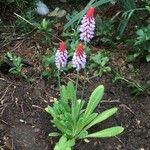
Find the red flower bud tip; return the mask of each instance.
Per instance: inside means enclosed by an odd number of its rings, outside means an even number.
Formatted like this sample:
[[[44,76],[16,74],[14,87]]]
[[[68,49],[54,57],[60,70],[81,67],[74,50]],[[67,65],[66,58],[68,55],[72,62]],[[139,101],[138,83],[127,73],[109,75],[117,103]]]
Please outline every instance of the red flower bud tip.
[[[77,56],[81,56],[83,53],[83,47],[82,43],[79,43],[77,49],[76,50],[76,54]]]
[[[92,18],[94,14],[94,7],[90,7],[87,11],[86,15],[87,17],[88,18]]]
[[[63,42],[60,42],[59,48],[61,52],[63,52],[67,49],[66,48],[65,42],[61,41]]]

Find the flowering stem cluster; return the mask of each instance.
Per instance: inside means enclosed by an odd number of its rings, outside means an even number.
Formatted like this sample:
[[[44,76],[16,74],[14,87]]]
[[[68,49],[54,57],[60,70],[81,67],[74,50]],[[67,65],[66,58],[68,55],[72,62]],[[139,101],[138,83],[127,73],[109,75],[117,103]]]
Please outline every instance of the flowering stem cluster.
[[[87,11],[87,13],[83,16],[79,30],[80,30],[80,40],[84,42],[85,44],[83,45],[81,42],[79,43],[73,55],[72,62],[72,67],[76,69],[77,73],[76,90],[77,90],[78,81],[79,76],[79,72],[81,69],[85,69],[86,63],[86,53],[84,52],[84,45],[85,45],[91,41],[94,36],[95,24],[94,12],[94,8],[92,7],[90,7]],[[68,55],[66,47],[65,42],[61,42],[58,49],[57,49],[55,57],[55,63],[58,70],[58,76],[59,88],[60,86],[60,70],[66,67],[67,63]],[[84,83],[85,84],[85,80]],[[83,86],[85,87],[85,85]]]

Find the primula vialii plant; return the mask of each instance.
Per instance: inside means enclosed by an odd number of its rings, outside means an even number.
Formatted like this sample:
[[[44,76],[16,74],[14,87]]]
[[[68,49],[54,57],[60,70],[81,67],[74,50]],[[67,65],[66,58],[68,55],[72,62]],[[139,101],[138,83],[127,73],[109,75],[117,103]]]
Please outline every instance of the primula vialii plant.
[[[102,122],[110,117],[116,113],[118,109],[115,107],[106,110],[100,113],[96,113],[94,112],[96,108],[100,103],[104,94],[104,86],[100,85],[93,91],[86,104],[84,100],[77,98],[77,92],[78,78],[77,76],[76,88],[70,80],[66,86],[60,86],[60,77],[58,77],[59,81],[60,93],[60,98],[54,101],[53,106],[49,106],[45,109],[52,117],[52,123],[58,130],[49,134],[50,137],[55,136],[60,136],[59,142],[55,144],[54,150],[71,150],[75,143],[77,139],[97,138],[101,138],[112,137],[117,135],[121,133],[124,129],[120,126],[116,126],[108,128],[92,133],[89,129],[95,125]],[[82,31],[87,33],[83,34],[81,39],[82,39],[88,42],[93,38],[95,25],[95,21],[93,17],[94,9],[93,7],[90,7],[86,14],[83,18],[81,27],[89,27]],[[86,55],[84,51],[84,47],[82,43],[79,43],[74,53],[72,60],[72,67],[79,73],[80,70],[85,68],[86,62]],[[67,53],[65,43],[61,42],[55,56],[55,63],[58,70],[59,71],[66,66],[67,62]]]

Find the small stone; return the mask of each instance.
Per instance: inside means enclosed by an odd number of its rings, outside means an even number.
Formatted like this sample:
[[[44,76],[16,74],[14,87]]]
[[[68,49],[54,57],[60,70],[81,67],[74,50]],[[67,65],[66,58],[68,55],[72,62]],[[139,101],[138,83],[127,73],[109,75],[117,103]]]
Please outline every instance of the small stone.
[[[129,69],[131,70],[135,69],[134,68],[132,64],[128,64]]]
[[[65,16],[67,12],[64,10],[57,7],[56,7],[54,11],[51,12],[47,15],[50,17],[56,17],[60,18]]]
[[[34,128],[34,132],[36,133],[40,132],[40,129],[38,128]]]
[[[148,79],[147,84],[150,85],[150,80],[149,81]]]
[[[144,148],[140,148],[137,150],[146,150]]]

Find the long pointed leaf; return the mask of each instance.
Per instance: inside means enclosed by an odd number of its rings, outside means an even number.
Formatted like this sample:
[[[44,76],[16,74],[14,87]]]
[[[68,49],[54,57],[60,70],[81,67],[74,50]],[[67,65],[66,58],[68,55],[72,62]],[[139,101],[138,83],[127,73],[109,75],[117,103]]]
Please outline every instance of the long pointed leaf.
[[[56,126],[62,133],[66,133],[69,132],[66,126],[57,119],[55,117],[53,121]]]
[[[79,23],[86,12],[87,10],[90,6],[97,7],[107,3],[111,1],[112,0],[100,0],[96,2],[94,1],[96,0],[91,0],[86,6],[84,9],[85,10],[83,10],[77,14],[76,14],[74,18],[70,20],[66,25],[65,23],[64,30],[65,30],[69,27],[75,22],[78,21],[78,23]]]
[[[72,18],[66,25],[65,23],[64,30],[65,30],[69,27],[75,22],[78,20],[82,20],[81,19],[86,12],[89,6],[93,4],[92,3],[96,0],[91,0],[84,9],[85,10],[83,10],[74,16],[74,18]]]
[[[68,100],[68,99],[66,87],[63,85],[62,85],[60,89],[60,97],[61,101],[65,102],[66,104]]]
[[[83,117],[78,120],[77,125],[77,134],[81,132],[85,126],[87,126],[91,121],[92,123],[92,119],[93,120],[96,118],[97,114],[98,113],[94,113],[92,114],[86,118]]]
[[[107,119],[117,112],[118,109],[115,107],[107,110],[106,110],[98,115],[85,129],[86,130],[95,125]]]
[[[113,127],[105,129],[101,131],[90,134],[85,137],[86,138],[92,137],[97,138],[101,138],[112,137],[117,135],[123,132],[124,128],[120,126],[115,126],[117,127]]]
[[[69,99],[74,99],[72,100],[76,99],[76,93],[75,88],[73,82],[69,81],[67,85],[67,94]]]
[[[126,27],[129,22],[131,17],[133,14],[135,10],[131,10],[129,13],[125,12],[122,16],[122,18],[120,22],[117,30],[118,30],[119,36],[122,36],[123,32],[124,32]]]
[[[103,96],[104,92],[104,87],[105,86],[101,85],[97,87],[92,93],[89,100],[85,113],[85,118],[90,115],[97,106],[101,100]]]
[[[95,7],[98,7],[104,4],[111,2],[113,0],[100,0],[96,2],[91,6]]]

